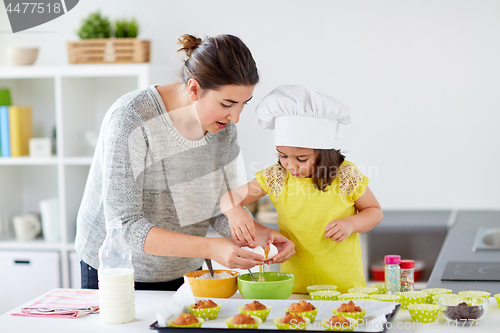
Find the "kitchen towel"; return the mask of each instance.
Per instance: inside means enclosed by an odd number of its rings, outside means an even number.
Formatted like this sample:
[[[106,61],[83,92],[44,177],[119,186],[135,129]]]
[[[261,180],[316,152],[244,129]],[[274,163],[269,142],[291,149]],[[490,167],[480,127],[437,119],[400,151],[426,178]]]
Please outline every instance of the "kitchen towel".
[[[37,301],[29,306],[21,308],[21,312],[17,312],[11,313],[11,315],[18,316],[47,317],[58,318],[78,318],[90,314],[99,312],[99,290],[81,289],[54,289]]]

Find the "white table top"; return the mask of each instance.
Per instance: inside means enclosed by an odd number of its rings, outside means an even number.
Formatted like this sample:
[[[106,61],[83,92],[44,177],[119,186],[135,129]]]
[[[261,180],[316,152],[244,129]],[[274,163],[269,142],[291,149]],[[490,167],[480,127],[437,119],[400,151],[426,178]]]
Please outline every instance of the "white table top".
[[[107,333],[120,332],[124,333],[131,332],[158,332],[154,330],[150,330],[149,326],[156,321],[156,310],[168,302],[174,292],[168,291],[135,291],[136,319],[131,323],[116,325],[102,324],[98,314],[93,314],[75,319],[43,318],[10,316],[10,312],[20,312],[21,307],[29,305],[40,299],[43,295],[20,306],[0,316],[0,333],[27,333],[32,332],[43,333],[47,332],[54,333],[64,332],[79,333]],[[457,330],[465,329],[469,332],[498,332],[500,325],[500,310],[493,297],[491,297],[488,311],[480,326],[459,328],[445,325],[446,321],[440,314],[437,319],[439,324],[422,324],[414,323],[406,309],[400,309],[392,323],[392,328],[389,332],[406,332],[410,331],[417,332],[457,332]],[[309,295],[293,295],[288,299],[309,299]],[[241,294],[237,293],[230,298],[242,299]]]

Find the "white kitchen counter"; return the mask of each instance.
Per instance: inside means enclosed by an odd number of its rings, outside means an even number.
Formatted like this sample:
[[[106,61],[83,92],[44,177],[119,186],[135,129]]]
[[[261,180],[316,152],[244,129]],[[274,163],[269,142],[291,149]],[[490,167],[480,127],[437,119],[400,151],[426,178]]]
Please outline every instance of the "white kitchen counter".
[[[155,330],[150,330],[149,326],[156,321],[156,310],[169,301],[174,292],[164,291],[135,291],[136,309],[136,319],[130,323],[118,325],[102,324],[98,314],[92,314],[76,319],[42,318],[10,316],[10,312],[19,312],[22,306],[28,306],[43,296],[30,301],[0,316],[0,333],[27,333],[31,332],[44,333],[57,333],[62,332],[81,333],[107,333],[120,332],[124,333],[131,332],[159,332]],[[469,332],[497,332],[500,325],[500,310],[493,297],[491,297],[488,312],[480,326],[462,328],[445,326],[445,320],[440,314],[438,318],[438,324],[417,324],[412,321],[408,311],[400,308],[392,324],[393,328],[389,332],[405,332],[409,331],[418,332],[458,332],[458,330],[465,329]],[[304,299],[309,299],[308,295],[292,295],[289,300]],[[237,293],[232,298],[242,299],[241,295]]]

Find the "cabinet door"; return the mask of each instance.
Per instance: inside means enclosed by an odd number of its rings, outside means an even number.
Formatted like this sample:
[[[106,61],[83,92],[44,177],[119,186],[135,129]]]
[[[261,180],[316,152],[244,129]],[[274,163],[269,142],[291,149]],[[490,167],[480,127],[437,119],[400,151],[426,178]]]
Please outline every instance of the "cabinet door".
[[[60,253],[55,251],[38,252],[24,251],[0,251],[0,267],[2,267],[0,278],[0,314],[24,304],[45,293],[55,288],[60,288]]]

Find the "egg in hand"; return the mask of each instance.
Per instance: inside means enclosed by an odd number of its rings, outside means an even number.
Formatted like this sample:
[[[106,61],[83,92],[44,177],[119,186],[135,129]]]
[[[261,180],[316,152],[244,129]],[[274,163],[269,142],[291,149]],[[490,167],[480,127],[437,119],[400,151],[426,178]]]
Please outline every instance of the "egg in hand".
[[[254,247],[256,248],[243,247],[243,249],[250,251],[263,256],[266,260],[272,259],[278,252],[277,247],[272,244],[268,244],[265,249],[260,246]]]

